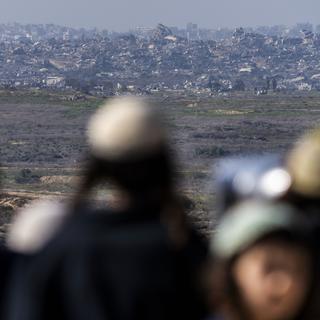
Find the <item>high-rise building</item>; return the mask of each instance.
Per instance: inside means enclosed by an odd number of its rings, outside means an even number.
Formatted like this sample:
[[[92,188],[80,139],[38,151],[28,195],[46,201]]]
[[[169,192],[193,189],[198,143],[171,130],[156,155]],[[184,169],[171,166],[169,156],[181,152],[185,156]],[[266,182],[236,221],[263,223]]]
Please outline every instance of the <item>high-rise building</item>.
[[[199,37],[199,32],[198,25],[193,23],[189,22],[186,27],[187,32],[187,36],[188,40],[199,40],[200,36]]]

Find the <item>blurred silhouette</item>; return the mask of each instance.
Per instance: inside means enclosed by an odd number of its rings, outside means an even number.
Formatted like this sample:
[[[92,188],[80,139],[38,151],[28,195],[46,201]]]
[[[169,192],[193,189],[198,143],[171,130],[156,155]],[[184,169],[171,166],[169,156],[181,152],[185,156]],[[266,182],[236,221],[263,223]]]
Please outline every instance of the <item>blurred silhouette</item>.
[[[286,160],[286,165],[292,178],[292,185],[289,191],[288,197],[288,201],[295,206],[306,215],[309,221],[313,224],[315,231],[315,246],[318,247],[320,239],[320,128],[318,127],[307,132],[297,140],[293,147],[288,153]],[[320,266],[319,255],[318,253],[317,270],[317,277],[316,282],[317,290],[315,295],[314,295],[312,307],[310,313],[314,319],[320,318],[320,280],[319,276]]]
[[[293,189],[298,193],[310,198],[319,198],[320,196],[320,127],[304,134],[297,142],[289,153],[287,161],[288,167],[293,178]]]
[[[201,270],[207,256],[207,246],[201,236],[189,225],[174,186],[174,167],[170,157],[167,139],[161,120],[153,108],[144,101],[136,98],[118,98],[109,101],[92,116],[88,126],[88,138],[91,154],[83,179],[72,205],[70,215],[56,235],[37,255],[24,272],[24,279],[14,288],[12,303],[9,308],[8,318],[17,320],[58,319],[176,319],[203,319],[206,311],[200,285]],[[109,202],[110,194],[105,197],[105,206],[99,209],[94,206],[91,194],[104,183],[108,184],[113,201]]]
[[[258,320],[316,319],[308,316],[311,296],[314,292],[316,253],[313,246],[312,227],[306,219],[292,207],[285,203],[277,202],[278,203],[255,201],[243,201],[234,206],[224,215],[212,240],[212,251],[215,259],[209,275],[210,283],[209,299],[216,313],[223,319],[230,320],[246,319]]]
[[[316,223],[320,225],[320,166],[320,128],[309,131],[303,135],[289,152],[286,160],[286,164],[289,172],[292,177],[292,186],[290,189],[290,201],[308,213],[310,219],[314,219]]]
[[[62,203],[51,200],[35,200],[25,207],[18,210],[8,231],[7,238],[7,247],[14,252],[29,255],[34,254],[41,250],[50,240],[59,229],[63,223],[64,219],[66,219],[67,208]]]
[[[244,157],[224,158],[217,163],[214,172],[214,188],[217,194],[217,220],[225,213],[227,209],[240,202],[252,199],[256,199],[272,201],[278,200],[287,196],[288,191],[292,184],[291,177],[286,167],[283,159],[278,155],[271,155]]]
[[[8,249],[2,244],[0,246],[0,318],[2,319],[5,314],[5,309],[8,302],[8,294],[11,283],[11,279],[14,266],[18,256],[13,252]],[[2,197],[2,173],[0,170],[0,194]],[[0,213],[2,213],[1,210],[0,208]]]

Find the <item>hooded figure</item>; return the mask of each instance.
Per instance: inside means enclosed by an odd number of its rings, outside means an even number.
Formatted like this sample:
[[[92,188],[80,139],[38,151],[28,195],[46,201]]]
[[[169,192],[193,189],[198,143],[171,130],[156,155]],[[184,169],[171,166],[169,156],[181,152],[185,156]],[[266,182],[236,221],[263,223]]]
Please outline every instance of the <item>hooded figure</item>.
[[[95,320],[110,319],[202,319],[205,314],[205,309],[200,290],[200,272],[208,251],[205,242],[188,224],[183,210],[174,189],[173,176],[173,167],[169,155],[167,141],[161,121],[151,106],[136,98],[117,98],[107,102],[93,115],[88,126],[88,141],[91,152],[89,161],[83,180],[75,197],[69,217],[55,237],[38,255],[25,273],[25,281],[15,289],[16,294],[8,311],[9,319],[21,320],[60,319],[91,319]],[[109,183],[109,192],[113,194],[113,201],[104,205],[102,209],[96,209],[89,201],[90,196],[100,185]]]

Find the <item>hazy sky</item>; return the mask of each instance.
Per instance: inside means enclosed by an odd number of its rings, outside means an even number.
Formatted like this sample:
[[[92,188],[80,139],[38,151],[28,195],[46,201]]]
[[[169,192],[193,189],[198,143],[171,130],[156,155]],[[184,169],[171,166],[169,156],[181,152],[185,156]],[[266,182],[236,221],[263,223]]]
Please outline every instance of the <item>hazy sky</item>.
[[[184,26],[188,22],[195,22],[201,27],[215,28],[221,27],[249,26],[283,24],[292,25],[298,22],[311,22],[315,24],[320,24],[320,0],[183,0],[65,0],[0,0],[1,7],[0,14],[0,23],[10,22],[33,23],[52,23],[77,27],[95,27],[123,31],[136,26],[154,26],[160,22],[170,26]]]

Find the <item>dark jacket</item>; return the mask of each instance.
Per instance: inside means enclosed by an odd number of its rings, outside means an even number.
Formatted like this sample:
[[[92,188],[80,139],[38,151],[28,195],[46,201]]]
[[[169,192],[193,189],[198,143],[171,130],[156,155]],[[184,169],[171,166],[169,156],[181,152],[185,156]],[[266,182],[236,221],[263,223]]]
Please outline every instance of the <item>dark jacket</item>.
[[[204,241],[194,230],[190,229],[190,237],[184,248],[176,249],[170,242],[167,229],[160,221],[159,215],[134,211],[118,213],[97,211],[77,215],[70,219],[49,245],[33,259],[14,288],[14,299],[7,316],[11,320],[63,320],[67,319],[84,320],[120,319],[124,320],[203,319],[205,309],[199,286],[199,276],[207,255],[207,247]]]
[[[4,319],[5,311],[10,300],[10,296],[9,295],[12,282],[15,273],[15,269],[17,265],[21,266],[26,264],[28,261],[28,257],[17,253],[15,253],[10,250],[6,248],[1,246],[0,249],[0,308],[0,319]]]

